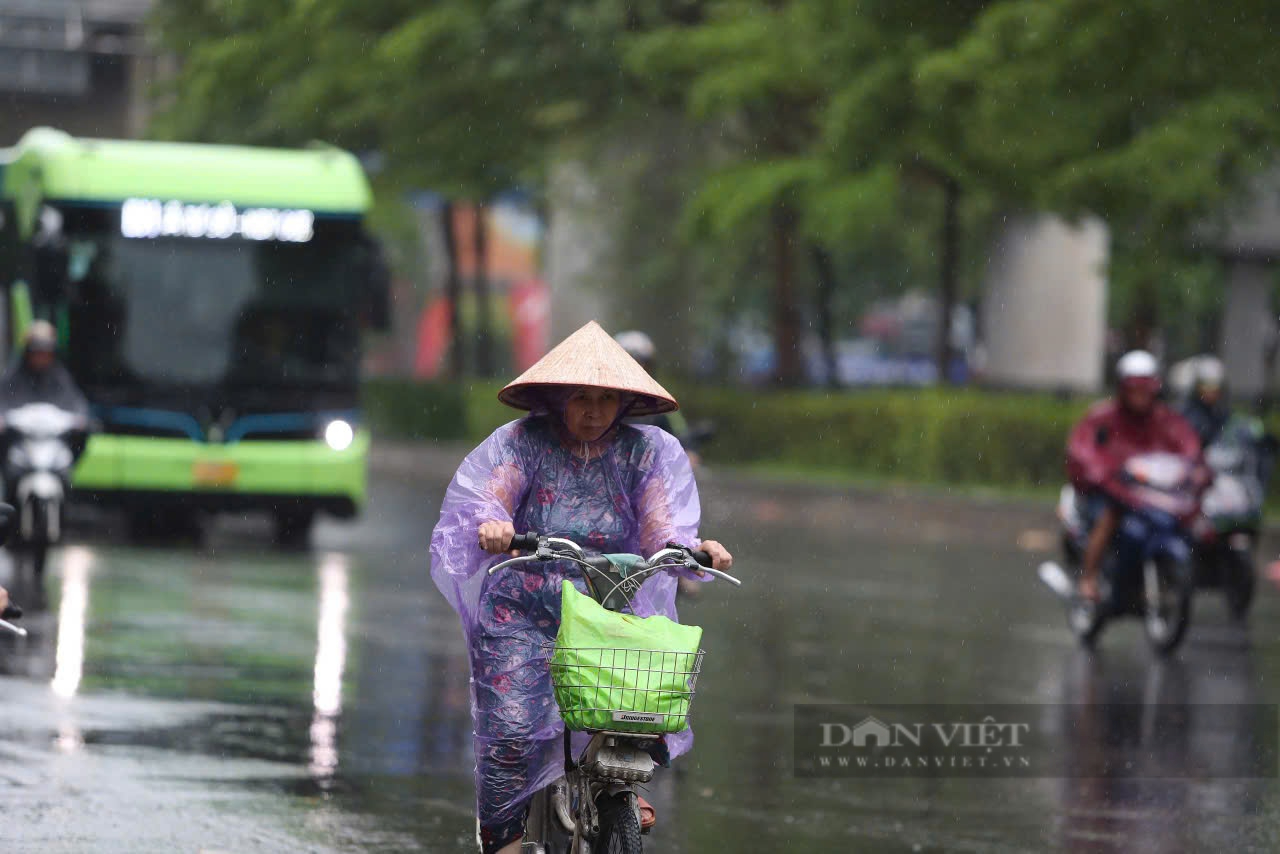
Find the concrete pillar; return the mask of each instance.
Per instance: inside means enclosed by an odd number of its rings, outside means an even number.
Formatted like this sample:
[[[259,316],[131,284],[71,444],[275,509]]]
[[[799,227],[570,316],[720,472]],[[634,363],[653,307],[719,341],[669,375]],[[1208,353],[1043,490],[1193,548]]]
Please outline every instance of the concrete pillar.
[[[1276,318],[1271,305],[1270,291],[1274,277],[1269,265],[1246,260],[1236,260],[1229,263],[1227,296],[1221,332],[1221,356],[1233,391],[1240,395],[1252,397],[1264,393],[1267,378],[1265,364],[1267,347],[1276,329]]]
[[[982,330],[986,351],[985,376],[992,385],[1030,388],[1096,391],[1103,383],[1106,336],[1108,229],[1102,221],[1093,217],[1075,225],[1051,214],[1012,218],[993,246],[982,309]]]

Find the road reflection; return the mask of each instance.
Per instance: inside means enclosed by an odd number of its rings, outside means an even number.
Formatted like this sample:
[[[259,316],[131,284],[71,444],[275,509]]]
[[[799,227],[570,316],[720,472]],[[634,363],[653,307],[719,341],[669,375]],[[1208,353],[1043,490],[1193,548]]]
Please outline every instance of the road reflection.
[[[1222,650],[1202,646],[1189,649],[1185,658],[1114,659],[1073,649],[1064,662],[1056,728],[1068,758],[1059,784],[1060,842],[1062,849],[1128,853],[1140,839],[1140,850],[1170,852],[1228,846],[1238,837],[1242,820],[1258,818],[1260,794],[1273,785],[1277,767],[1276,707],[1260,703],[1251,652],[1247,647]]]
[[[89,598],[89,579],[93,561],[93,553],[83,546],[68,546],[63,552],[61,563],[61,577],[54,676],[51,684],[54,695],[67,700],[75,695],[80,685],[84,670],[85,624]]]
[[[312,777],[323,778],[332,776],[337,770],[339,762],[337,735],[342,706],[342,684],[347,655],[348,567],[348,556],[338,553],[327,553],[321,557],[317,570],[319,586],[319,610],[314,673],[313,704],[314,710],[309,732],[311,741],[308,769]]]

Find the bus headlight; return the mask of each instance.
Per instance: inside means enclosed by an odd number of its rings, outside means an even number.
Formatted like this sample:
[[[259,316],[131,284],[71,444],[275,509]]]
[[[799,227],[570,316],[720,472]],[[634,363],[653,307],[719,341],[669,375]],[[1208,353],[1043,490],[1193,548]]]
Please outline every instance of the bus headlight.
[[[334,420],[325,427],[324,434],[324,440],[329,447],[336,451],[343,451],[350,447],[354,439],[354,430],[350,424],[342,420]]]

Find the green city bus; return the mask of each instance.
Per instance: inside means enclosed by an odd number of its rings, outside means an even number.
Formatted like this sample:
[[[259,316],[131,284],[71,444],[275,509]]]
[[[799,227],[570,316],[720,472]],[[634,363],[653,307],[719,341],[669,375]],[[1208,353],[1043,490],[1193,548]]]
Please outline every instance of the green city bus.
[[[267,510],[282,538],[301,539],[319,511],[345,518],[358,514],[365,497],[369,438],[358,413],[361,330],[386,322],[387,277],[377,249],[361,225],[372,195],[356,157],[324,145],[297,150],[75,138],[55,129],[30,130],[3,159],[0,237],[0,283],[7,291],[0,328],[12,353],[33,316],[55,323],[64,362],[89,399],[99,427],[75,473],[76,491],[102,504],[121,505],[139,526],[182,525],[198,512]]]

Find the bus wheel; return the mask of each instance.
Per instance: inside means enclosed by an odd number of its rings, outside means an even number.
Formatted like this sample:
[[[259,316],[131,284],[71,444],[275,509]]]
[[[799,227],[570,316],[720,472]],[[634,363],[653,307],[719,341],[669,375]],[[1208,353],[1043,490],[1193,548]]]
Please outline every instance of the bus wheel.
[[[314,510],[306,508],[289,507],[276,509],[273,514],[275,531],[275,540],[278,545],[289,547],[302,547],[308,543],[316,514]]]

